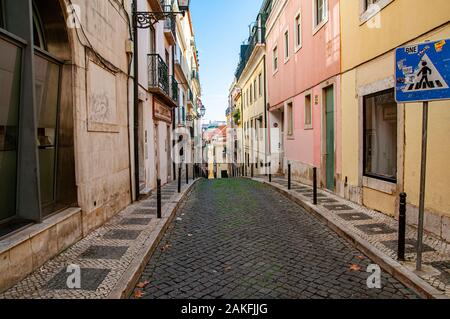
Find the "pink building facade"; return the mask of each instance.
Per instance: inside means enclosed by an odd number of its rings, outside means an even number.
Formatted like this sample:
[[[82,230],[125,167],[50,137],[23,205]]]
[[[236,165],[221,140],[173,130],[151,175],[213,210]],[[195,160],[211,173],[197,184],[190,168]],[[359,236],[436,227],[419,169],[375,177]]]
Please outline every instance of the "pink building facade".
[[[285,174],[289,163],[291,165],[293,178],[306,183],[312,183],[313,168],[317,167],[320,185],[336,192],[336,180],[340,175],[341,170],[340,101],[340,39],[339,0],[275,0],[267,24],[266,38],[267,46],[267,74],[270,142],[272,169]]]

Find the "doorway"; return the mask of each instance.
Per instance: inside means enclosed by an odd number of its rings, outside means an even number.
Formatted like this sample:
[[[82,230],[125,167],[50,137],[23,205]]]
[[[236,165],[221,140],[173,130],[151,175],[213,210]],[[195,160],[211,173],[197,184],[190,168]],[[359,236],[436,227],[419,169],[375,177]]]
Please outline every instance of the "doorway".
[[[325,111],[325,160],[326,188],[331,191],[335,191],[335,124],[334,101],[334,88],[335,87],[331,86],[324,89],[325,105],[324,107]]]

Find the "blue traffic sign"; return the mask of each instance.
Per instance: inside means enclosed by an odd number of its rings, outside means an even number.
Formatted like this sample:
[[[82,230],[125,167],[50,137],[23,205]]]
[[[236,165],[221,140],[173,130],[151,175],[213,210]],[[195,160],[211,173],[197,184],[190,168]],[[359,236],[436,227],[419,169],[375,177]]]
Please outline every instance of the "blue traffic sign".
[[[402,47],[396,50],[396,100],[398,103],[419,102],[450,99],[450,39],[433,42],[430,42]]]

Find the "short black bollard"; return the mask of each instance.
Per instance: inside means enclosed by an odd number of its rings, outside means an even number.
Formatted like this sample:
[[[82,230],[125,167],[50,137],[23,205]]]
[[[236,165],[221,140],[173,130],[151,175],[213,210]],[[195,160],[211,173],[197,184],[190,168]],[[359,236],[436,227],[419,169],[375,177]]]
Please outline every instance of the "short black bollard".
[[[313,169],[313,204],[316,205],[318,204],[318,191],[317,174],[317,169],[315,166]]]
[[[192,172],[193,180],[193,182],[196,178],[196,173],[195,175],[196,169],[195,165],[194,163]]]
[[[173,163],[173,173],[174,177],[173,175],[173,180],[176,181],[177,180],[176,171],[176,165],[177,164]]]
[[[271,163],[269,163],[269,181],[271,184],[272,180],[272,174]]]
[[[162,218],[162,211],[161,194],[161,180],[159,179],[157,179],[157,218],[160,219]]]
[[[180,167],[178,169],[178,193],[181,193],[181,175],[182,169],[180,164]]]
[[[288,164],[288,190],[291,190],[292,186],[291,183],[292,185],[291,176],[291,164]]]
[[[252,162],[251,167],[251,178],[255,177],[254,176],[254,165]]]
[[[398,260],[401,261],[405,261],[405,249],[406,227],[406,204],[407,194],[403,193],[400,194],[399,216],[399,221],[398,254]]]
[[[189,184],[189,168],[187,163],[186,166],[186,184]]]

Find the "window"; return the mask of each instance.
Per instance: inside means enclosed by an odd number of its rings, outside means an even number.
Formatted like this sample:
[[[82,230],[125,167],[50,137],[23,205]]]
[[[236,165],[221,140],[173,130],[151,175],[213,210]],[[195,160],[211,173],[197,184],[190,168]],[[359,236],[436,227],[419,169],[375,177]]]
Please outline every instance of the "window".
[[[273,50],[273,70],[275,73],[278,69],[278,50],[276,46]]]
[[[19,111],[21,79],[21,59],[22,54],[21,49],[6,41],[0,38],[0,68],[0,77],[2,84],[0,87],[0,117],[0,177],[0,222],[15,216],[16,208],[16,181],[18,147],[19,125]]]
[[[363,0],[364,2],[364,11],[368,10],[369,7],[380,2],[380,0]]]
[[[250,104],[254,103],[253,102],[253,86],[254,85],[250,84]]]
[[[5,28],[5,21],[4,17],[5,19],[3,4],[3,0],[0,0],[0,28]]]
[[[286,31],[284,35],[285,49],[285,60],[286,62],[289,58],[289,31]]]
[[[326,23],[328,18],[328,0],[313,0],[314,2],[314,28],[319,29],[322,25]]]
[[[254,83],[254,87],[253,85],[254,93],[254,99],[256,102],[257,98],[257,81],[255,78]]]
[[[296,16],[295,21],[295,44],[297,52],[301,47],[302,45],[302,26],[301,19],[301,15],[300,13]]]
[[[293,103],[291,102],[287,104],[287,122],[288,132],[288,136],[292,137],[294,134],[294,120],[293,107]]]
[[[305,107],[304,114],[305,118],[304,121],[305,129],[311,129],[312,127],[312,102],[311,95],[307,95],[305,98]]]
[[[259,81],[259,96],[262,97],[262,85],[263,87],[262,78],[262,74],[260,73],[258,77]]]
[[[395,0],[360,0],[360,21],[362,24],[366,22],[376,15],[384,8],[394,1]]]
[[[397,179],[397,107],[394,97],[394,90],[392,89],[364,97],[364,175],[366,176],[380,179],[395,183]]]

